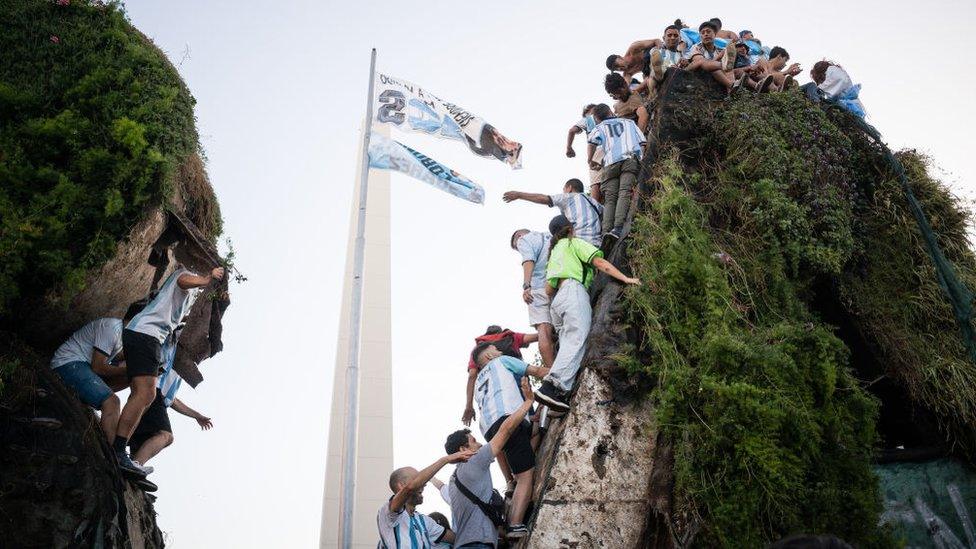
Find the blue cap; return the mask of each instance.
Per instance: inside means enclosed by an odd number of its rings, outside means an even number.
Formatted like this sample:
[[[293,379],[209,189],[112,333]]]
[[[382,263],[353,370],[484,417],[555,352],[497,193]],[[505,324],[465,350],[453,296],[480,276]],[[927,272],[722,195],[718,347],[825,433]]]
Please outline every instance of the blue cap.
[[[748,30],[743,30],[739,32],[739,37],[741,38],[746,34],[752,34],[752,31]]]

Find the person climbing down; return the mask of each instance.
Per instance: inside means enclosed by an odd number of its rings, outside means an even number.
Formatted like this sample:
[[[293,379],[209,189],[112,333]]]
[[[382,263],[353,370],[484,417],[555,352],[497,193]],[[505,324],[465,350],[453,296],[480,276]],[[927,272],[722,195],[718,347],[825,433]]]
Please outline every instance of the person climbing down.
[[[451,543],[455,542],[455,534],[448,529],[443,528],[421,513],[416,512],[416,507],[423,502],[423,488],[439,470],[448,464],[463,463],[473,456],[473,451],[456,451],[439,459],[429,466],[419,472],[411,467],[404,467],[394,470],[389,476],[389,486],[394,495],[377,510],[377,525],[381,546],[386,549],[429,549],[442,540]]]
[[[75,391],[82,402],[100,411],[100,426],[108,442],[112,444],[116,436],[120,413],[120,400],[109,386],[126,378],[126,370],[124,366],[112,366],[112,359],[120,355],[122,348],[122,334],[124,322],[129,320],[135,313],[131,308],[123,319],[113,318],[99,318],[88,323],[73,333],[55,352],[50,363],[52,370],[60,377],[64,384]]]
[[[584,194],[583,183],[578,179],[573,178],[568,180],[564,185],[562,194],[548,195],[515,191],[509,191],[503,194],[503,200],[508,203],[518,200],[523,200],[551,207],[557,207],[562,215],[566,216],[575,225],[577,237],[585,240],[595,245],[600,245],[602,239],[601,224],[601,218],[605,207],[593,198]],[[588,155],[588,164],[593,167],[593,163]]]
[[[631,120],[613,116],[606,104],[599,104],[594,111],[594,117],[598,123],[589,140],[589,159],[592,167],[599,166],[593,159],[598,149],[603,153],[603,171],[601,189],[604,199],[604,210],[602,218],[602,232],[613,241],[619,239],[631,204],[631,199],[640,167],[643,146],[646,141],[643,134]]]
[[[569,158],[575,158],[576,154],[573,148],[573,142],[576,136],[581,133],[585,133],[587,140],[591,131],[595,128],[596,123],[592,115],[592,111],[596,104],[587,104],[583,110],[583,117],[569,129],[567,137],[567,145],[566,156]],[[593,170],[588,164],[590,184],[590,194],[597,202],[603,202],[599,192],[600,174],[600,170]]]
[[[129,439],[133,434],[145,411],[156,397],[157,376],[162,363],[162,345],[173,333],[190,310],[200,292],[214,280],[222,280],[225,270],[221,267],[214,267],[207,276],[198,276],[181,265],[164,282],[157,293],[142,310],[129,321],[122,333],[123,348],[127,366],[126,371],[131,391],[121,414],[113,446],[121,469],[127,474],[143,478],[147,475],[145,468],[133,462],[126,450]]]
[[[714,41],[719,28],[713,21],[706,21],[699,26],[700,42],[691,47],[688,54],[689,62],[685,69],[691,71],[698,70],[708,72],[730,92],[733,88],[734,80],[733,72],[735,57],[735,48],[719,48]]]
[[[478,374],[479,366],[476,362],[474,353],[483,343],[493,343],[503,354],[522,360],[521,349],[538,340],[538,334],[526,334],[512,331],[496,325],[491,325],[486,329],[485,333],[475,338],[475,346],[469,356],[468,367],[468,377],[466,389],[466,407],[462,416],[462,423],[467,427],[475,417],[473,403],[475,380]]]
[[[550,234],[520,228],[511,236],[510,243],[513,249],[519,252],[522,260],[523,281],[522,288],[522,299],[527,304],[529,323],[537,332],[539,352],[544,366],[551,367],[555,354],[555,343],[550,311],[550,303],[545,291],[545,272],[548,258]]]
[[[597,269],[626,284],[638,285],[642,282],[638,278],[627,277],[608,261],[604,259],[601,251],[586,241],[576,238],[573,226],[565,216],[560,215],[553,218],[549,226],[552,237],[550,255],[547,270],[547,291],[553,296],[551,310],[554,326],[559,336],[560,346],[552,368],[544,380],[537,394],[538,401],[550,407],[550,416],[569,411],[568,394],[572,388],[584,354],[591,323],[591,305],[587,290]]]
[[[859,98],[860,84],[855,85],[847,72],[839,65],[830,61],[822,60],[814,64],[810,72],[811,77],[816,84],[818,89],[822,91],[825,97],[829,100],[835,101],[849,111],[862,118],[866,115],[863,104]]]
[[[512,462],[513,471],[529,466],[518,475],[519,479],[509,512],[507,539],[518,539],[526,536],[528,532],[522,521],[531,495],[532,471],[534,467],[534,455],[530,449],[525,453],[528,436],[524,422],[535,398],[527,377],[523,376],[520,383],[521,395],[519,405],[513,409],[500,421],[496,419],[492,425],[494,430],[487,444],[481,445],[467,428],[448,435],[445,445],[446,453],[473,452],[473,456],[466,462],[458,465],[450,482],[450,492],[452,519],[456,534],[455,547],[497,547],[498,537],[497,528],[505,521],[500,517],[489,516],[483,509],[492,500],[493,488],[489,466],[496,457],[504,453],[508,454]],[[493,368],[485,370],[486,393],[504,389],[506,398],[510,398],[512,376]],[[511,444],[512,452],[505,450]],[[508,368],[500,363],[499,368]]]
[[[155,398],[143,414],[138,425],[129,440],[130,455],[133,462],[145,469],[147,474],[154,472],[152,467],[146,466],[147,462],[173,443],[174,438],[168,412],[169,408],[196,421],[202,430],[210,430],[213,426],[211,419],[198,412],[176,398],[176,394],[181,386],[182,380],[178,373],[173,370],[179,333],[182,328],[178,327],[162,347],[163,359],[163,370],[158,379]]]
[[[635,122],[642,133],[646,132],[650,117],[641,97],[638,93],[631,91],[626,81],[618,73],[608,73],[605,78],[605,90],[616,102],[613,108],[613,112],[617,117],[629,119]]]

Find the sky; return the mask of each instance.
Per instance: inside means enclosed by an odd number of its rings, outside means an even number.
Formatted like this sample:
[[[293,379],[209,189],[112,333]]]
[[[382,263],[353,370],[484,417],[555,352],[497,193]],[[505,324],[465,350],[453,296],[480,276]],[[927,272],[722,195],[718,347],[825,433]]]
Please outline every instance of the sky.
[[[767,46],[781,45],[806,71],[823,56],[841,63],[863,87],[861,97],[873,122],[893,149],[915,148],[933,156],[940,177],[962,196],[973,198],[976,182],[969,131],[976,123],[975,77],[955,52],[971,51],[972,1],[888,2],[769,2],[700,3],[658,16],[655,3],[620,1],[602,12],[595,3],[558,1],[400,2],[129,0],[125,8],[132,22],[169,56],[195,96],[199,133],[239,268],[250,280],[232,287],[233,303],[225,317],[224,352],[203,364],[204,383],[179,395],[184,402],[213,418],[214,430],[201,432],[194,421],[171,413],[176,443],[154,460],[158,519],[170,547],[300,548],[318,545],[340,295],[359,130],[364,111],[370,47],[378,48],[378,70],[418,84],[478,114],[524,146],[522,171],[473,155],[459,143],[418,134],[392,135],[485,186],[486,205],[472,205],[398,174],[392,180],[392,280],[395,464],[422,467],[440,457],[445,434],[459,428],[464,399],[466,357],[473,337],[491,323],[528,331],[518,256],[507,243],[516,228],[544,230],[554,211],[530,203],[503,204],[501,194],[512,189],[555,194],[569,177],[587,178],[581,138],[574,159],[564,157],[565,134],[587,102],[610,102],[602,86],[607,54],[623,52],[631,41],[656,37],[678,16],[693,26],[717,14],[731,30],[751,29]],[[424,510],[445,510],[434,490],[427,490]]]

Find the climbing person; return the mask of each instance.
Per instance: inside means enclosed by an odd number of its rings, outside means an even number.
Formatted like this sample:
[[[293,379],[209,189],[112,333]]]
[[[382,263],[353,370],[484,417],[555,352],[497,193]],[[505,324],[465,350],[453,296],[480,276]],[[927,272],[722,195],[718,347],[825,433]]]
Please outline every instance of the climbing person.
[[[604,84],[606,92],[616,101],[612,110],[617,117],[629,119],[635,122],[642,133],[646,132],[647,127],[650,117],[641,97],[638,93],[631,91],[627,83],[622,76],[616,73],[610,73],[606,75]]]
[[[163,362],[163,371],[158,378],[155,398],[143,414],[138,425],[129,440],[129,446],[131,459],[146,470],[148,475],[154,468],[146,466],[147,462],[173,443],[174,438],[168,412],[169,407],[180,414],[195,420],[203,431],[213,428],[212,419],[203,415],[181,401],[175,396],[182,384],[182,379],[173,368],[180,329],[179,326],[162,346]]]
[[[572,388],[584,354],[591,323],[591,307],[587,290],[597,269],[626,284],[637,285],[641,283],[639,279],[626,276],[607,260],[603,259],[603,253],[590,243],[576,237],[573,225],[564,215],[553,217],[549,227],[552,237],[550,253],[547,269],[547,290],[552,298],[551,312],[554,326],[559,336],[560,346],[552,368],[544,380],[537,394],[539,401],[550,408],[550,417],[569,411],[568,394]]]
[[[606,62],[606,68],[612,72],[621,72],[625,81],[629,82],[634,75],[642,71],[646,52],[655,47],[660,47],[663,43],[662,39],[655,38],[633,42],[628,48],[623,56],[612,54],[607,57]]]
[[[523,200],[551,207],[557,207],[561,213],[573,222],[576,229],[577,236],[595,245],[600,245],[602,239],[601,222],[604,206],[593,198],[584,194],[583,183],[578,179],[573,178],[568,180],[564,185],[562,194],[549,195],[516,191],[508,191],[503,194],[503,200],[508,203],[518,200]],[[596,167],[592,161],[592,157],[588,156],[588,164],[592,167]]]
[[[455,527],[455,547],[466,547],[495,548],[498,542],[498,527],[505,523],[491,504],[494,492],[489,466],[496,457],[504,453],[511,439],[521,440],[525,434],[526,428],[523,422],[533,403],[533,393],[527,377],[523,376],[520,383],[522,402],[498,423],[487,443],[482,446],[468,429],[456,431],[447,437],[445,449],[448,454],[463,452],[474,453],[467,462],[458,465],[450,482],[450,491],[452,523]],[[512,500],[506,537],[515,540],[526,536],[528,532],[524,524],[510,520],[517,516],[522,520],[531,495],[530,486],[532,474],[526,475],[524,470]],[[530,450],[527,456],[521,453],[513,460],[513,470],[524,467],[530,462],[534,468],[534,455]],[[524,443],[513,441],[513,447],[524,453]],[[502,382],[512,377],[506,374],[497,376]],[[486,371],[486,378],[498,371],[490,372]],[[521,478],[526,478],[526,484],[521,483]],[[516,499],[521,503],[516,508]]]
[[[575,137],[581,133],[584,133],[588,139],[590,133],[596,125],[592,115],[592,109],[597,105],[593,104],[587,104],[583,110],[583,117],[569,129],[567,137],[567,143],[566,156],[573,159],[576,155],[573,145]],[[588,166],[590,183],[590,193],[593,198],[599,202],[603,202],[599,193],[600,174],[600,170],[594,170]]]
[[[708,72],[721,84],[725,87],[728,92],[732,92],[735,81],[733,74],[735,55],[735,48],[719,48],[715,42],[716,34],[720,28],[717,24],[711,21],[705,21],[699,26],[700,42],[691,47],[688,53],[689,62],[685,69],[691,71],[698,70]]]
[[[197,275],[181,265],[169,276],[146,306],[127,323],[122,333],[123,348],[126,359],[126,371],[130,386],[130,393],[119,420],[117,433],[113,445],[121,469],[132,476],[145,477],[147,470],[134,462],[126,452],[128,440],[133,434],[145,411],[156,397],[157,377],[162,364],[162,345],[173,333],[187,314],[201,291],[212,282],[224,278],[224,268],[215,266],[207,276]]]
[[[601,192],[604,197],[604,208],[601,226],[603,234],[612,241],[619,239],[630,207],[635,182],[639,171],[643,145],[646,140],[643,133],[631,119],[614,117],[606,104],[599,104],[594,111],[594,116],[598,124],[591,134],[589,142],[589,161],[594,168],[598,166],[594,159],[597,149],[603,152],[602,166],[603,170]]]
[[[545,273],[548,257],[550,234],[520,228],[512,236],[510,240],[511,247],[521,255],[523,280],[522,289],[522,299],[527,305],[530,326],[536,330],[538,338],[538,347],[544,366],[551,367],[555,354],[554,332],[551,323],[549,299],[545,292]]]
[[[862,118],[866,115],[863,104],[859,98],[860,84],[855,85],[847,72],[839,65],[830,61],[822,60],[814,64],[810,72],[811,76],[817,87],[828,100],[835,101],[849,111]]]
[[[100,426],[108,442],[112,444],[115,438],[120,414],[120,400],[109,386],[125,379],[126,371],[125,366],[112,366],[112,360],[122,352],[122,333],[124,322],[130,319],[135,313],[131,308],[124,319],[112,318],[100,318],[87,323],[72,334],[54,353],[50,366],[66,385],[75,391],[82,402],[100,411]]]
[[[381,546],[385,549],[430,549],[436,543],[443,541],[454,543],[456,534],[425,519],[424,515],[416,511],[416,507],[423,502],[423,488],[438,471],[448,464],[462,463],[474,455],[472,451],[459,450],[440,458],[429,466],[419,472],[411,467],[398,468],[390,474],[389,485],[394,495],[377,510],[377,525]]]
[[[432,521],[445,531],[451,531],[450,524],[446,516],[439,512],[433,512],[426,516],[426,518]],[[448,542],[442,539],[434,542],[433,549],[449,549],[453,548],[453,543]],[[448,486],[444,485],[445,489]]]
[[[474,358],[473,352],[483,343],[492,343],[504,354],[515,358],[522,359],[521,349],[526,348],[532,343],[538,341],[538,335],[515,332],[496,325],[491,325],[486,329],[485,333],[475,338],[475,345],[469,357],[467,368],[468,376],[466,387],[466,406],[462,416],[462,423],[468,426],[475,417],[475,411],[473,406],[474,386],[479,368]]]
[[[686,62],[684,58],[684,45],[680,36],[680,27],[673,24],[667,26],[664,31],[662,45],[651,49],[647,55],[644,72],[645,78],[642,87],[637,90],[638,92],[645,91],[650,99],[656,97],[658,85],[663,81],[666,71],[673,66],[681,68]]]

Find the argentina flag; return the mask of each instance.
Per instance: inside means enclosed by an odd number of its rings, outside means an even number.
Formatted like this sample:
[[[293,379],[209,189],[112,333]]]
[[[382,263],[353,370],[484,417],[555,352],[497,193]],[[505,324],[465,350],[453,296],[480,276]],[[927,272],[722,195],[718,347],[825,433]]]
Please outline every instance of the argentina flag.
[[[464,176],[433,159],[403,144],[372,131],[369,146],[369,164],[371,168],[395,170],[401,172],[460,198],[478,204],[483,204],[485,195],[484,189]]]

